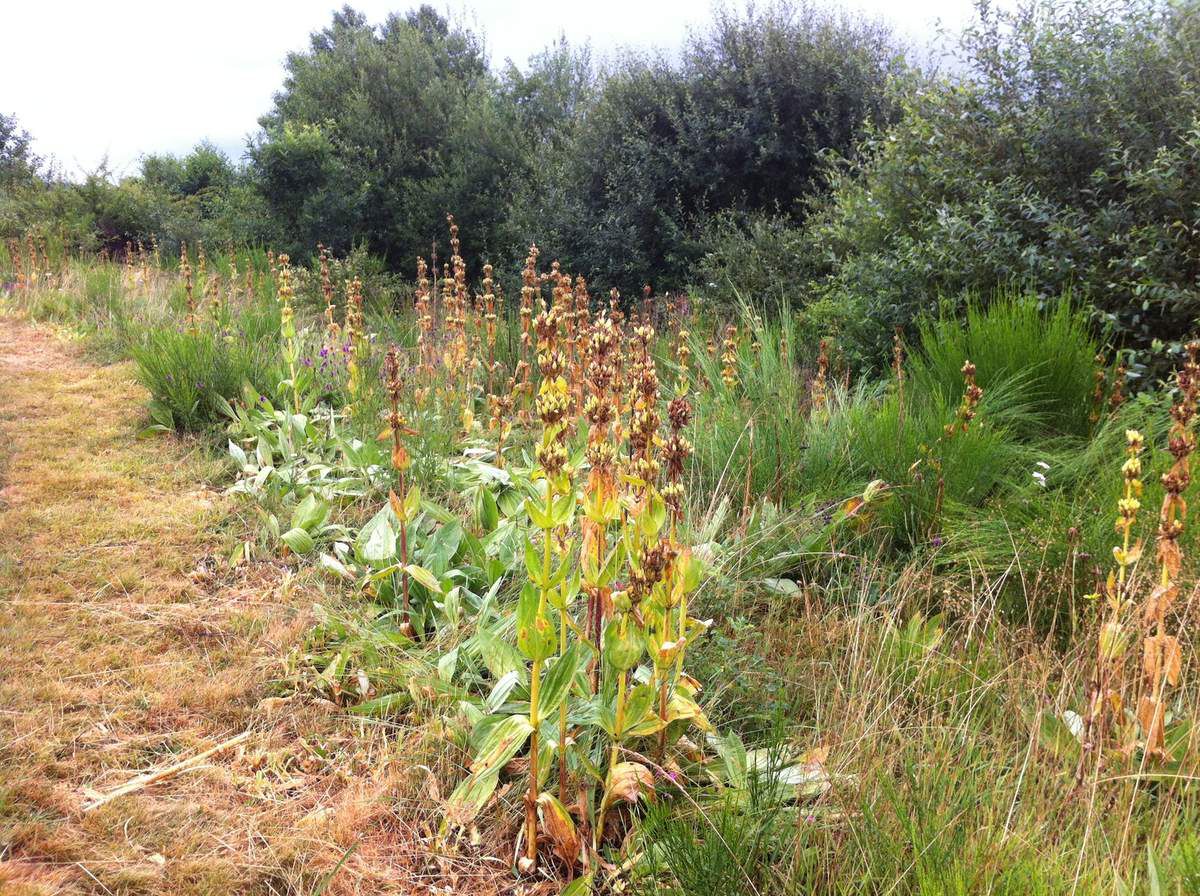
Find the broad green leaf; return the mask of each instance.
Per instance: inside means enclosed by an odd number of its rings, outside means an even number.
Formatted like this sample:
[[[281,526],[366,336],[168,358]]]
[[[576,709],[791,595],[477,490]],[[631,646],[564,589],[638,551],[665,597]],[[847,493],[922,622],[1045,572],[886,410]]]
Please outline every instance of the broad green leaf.
[[[237,463],[240,469],[244,470],[248,463],[248,458],[244,450],[232,440],[228,441],[228,449],[229,453]]]
[[[437,663],[437,667],[439,678],[444,682],[450,682],[453,678],[456,670],[459,653],[459,648],[455,647],[442,656]]]
[[[560,896],[591,896],[593,886],[594,874],[591,873],[577,878],[570,883],[561,891]]]
[[[404,506],[406,522],[411,522],[416,516],[420,509],[421,505],[422,495],[419,486],[413,485],[409,485],[405,495]]]
[[[328,504],[323,501],[314,493],[310,492],[295,508],[292,513],[291,524],[293,528],[300,528],[312,532],[323,524],[328,516],[329,510]]]
[[[534,527],[540,529],[544,530],[552,528],[554,524],[552,514],[545,511],[544,502],[540,502],[531,497],[525,499],[524,506]]]
[[[526,583],[519,598],[517,610],[517,644],[522,653],[534,662],[540,662],[552,655],[555,647],[555,630],[546,616],[538,591],[531,583]]]
[[[623,624],[621,619],[614,618],[606,625],[603,637],[603,651],[605,661],[619,671],[626,671],[636,666],[645,648],[639,625],[627,619]]]
[[[280,536],[282,541],[289,547],[291,551],[297,555],[304,555],[312,551],[315,546],[315,542],[313,538],[305,529],[299,528],[292,528]]]
[[[524,659],[519,651],[488,628],[481,627],[471,640],[478,650],[485,667],[494,678],[499,678],[510,672],[518,672],[523,674],[526,668]]]
[[[361,562],[380,567],[389,565],[395,556],[397,534],[393,524],[393,516],[389,507],[384,507],[362,527],[355,542],[355,554]]]
[[[489,773],[469,776],[457,786],[448,799],[445,814],[445,824],[464,827],[470,824],[495,791],[498,782],[499,768]]]
[[[647,684],[642,684],[632,689],[627,697],[623,728],[615,732],[618,738],[624,737],[653,718],[653,712],[658,696],[656,689]]]
[[[429,570],[421,566],[413,564],[408,564],[402,568],[416,581],[428,589],[431,593],[438,594],[442,594],[442,588],[436,576]]]
[[[556,711],[568,695],[572,684],[586,665],[592,653],[582,642],[575,641],[566,652],[554,660],[549,669],[542,679],[538,703],[539,709],[538,714],[539,718],[547,718]]]
[[[439,527],[427,541],[422,551],[425,564],[435,575],[441,575],[448,569],[463,540],[464,530],[459,523],[455,522]]]
[[[555,527],[566,525],[572,521],[576,507],[576,498],[573,489],[570,493],[561,496],[554,502],[551,517],[551,521]]]
[[[492,532],[499,523],[499,509],[495,498],[487,487],[481,487],[478,492],[477,507],[477,515],[480,526],[485,532]]]
[[[531,583],[539,587],[545,587],[542,559],[537,549],[530,540],[526,538],[524,552],[524,557],[527,575]]]
[[[524,715],[511,715],[489,728],[479,744],[477,753],[471,765],[472,774],[478,776],[502,768],[525,744],[533,729]]]
[[[513,670],[500,677],[495,683],[484,702],[484,707],[490,712],[496,712],[506,701],[514,688],[520,681],[520,676],[517,671]]]
[[[725,783],[737,789],[745,789],[748,785],[748,770],[746,749],[740,737],[734,731],[730,731],[724,735],[716,735],[710,736],[710,741],[715,747],[724,767],[725,777]]]
[[[381,718],[389,716],[408,707],[412,702],[412,696],[406,691],[396,691],[364,702],[349,708],[350,713],[375,718]]]
[[[349,581],[353,581],[354,577],[348,568],[338,559],[330,554],[326,553],[321,555],[319,562],[322,568],[326,569],[338,576]]]
[[[260,435],[257,441],[256,450],[256,454],[259,467],[271,466],[273,459],[273,453],[269,443],[265,436]]]

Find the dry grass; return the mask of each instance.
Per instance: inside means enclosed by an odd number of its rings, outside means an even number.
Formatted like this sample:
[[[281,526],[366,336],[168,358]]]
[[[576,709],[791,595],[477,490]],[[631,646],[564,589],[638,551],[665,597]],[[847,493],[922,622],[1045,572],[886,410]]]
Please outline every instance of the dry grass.
[[[265,564],[234,572],[225,565],[229,509],[220,493],[204,485],[219,473],[214,460],[197,444],[135,438],[145,399],[126,365],[96,368],[63,341],[10,319],[0,319],[0,654],[0,892],[15,894],[86,893],[158,894],[304,893],[316,890],[351,846],[361,841],[326,892],[431,892],[431,886],[477,881],[484,892],[497,890],[475,860],[433,860],[428,853],[430,796],[409,770],[414,741],[399,749],[394,733],[348,721],[330,705],[285,694],[280,661],[306,631],[316,586],[295,587],[284,569]],[[185,773],[86,813],[83,808],[88,790],[105,791],[250,729],[248,741]],[[408,812],[411,799],[425,808]]]

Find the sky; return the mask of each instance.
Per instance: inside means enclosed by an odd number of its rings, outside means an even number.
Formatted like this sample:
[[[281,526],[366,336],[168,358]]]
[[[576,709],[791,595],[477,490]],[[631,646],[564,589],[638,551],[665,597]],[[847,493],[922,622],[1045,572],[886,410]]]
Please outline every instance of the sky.
[[[210,0],[202,5],[169,0],[126,0],[119,4],[66,0],[13,3],[3,14],[7,39],[0,54],[0,114],[16,115],[21,127],[32,134],[37,154],[54,160],[68,177],[95,169],[105,157],[114,175],[136,174],[141,154],[156,152],[183,153],[207,138],[237,159],[283,80],[286,53],[306,47],[309,33],[328,25],[337,0]],[[435,0],[433,5],[484,34],[494,66],[510,58],[519,65],[563,34],[573,43],[589,42],[599,57],[623,47],[674,52],[689,28],[705,25],[712,8],[708,0],[609,0],[582,3],[569,0],[472,0],[466,3]],[[852,14],[885,19],[907,42],[930,47],[938,23],[954,31],[972,19],[972,0],[826,0]],[[358,0],[351,4],[374,22],[419,4],[413,0]]]

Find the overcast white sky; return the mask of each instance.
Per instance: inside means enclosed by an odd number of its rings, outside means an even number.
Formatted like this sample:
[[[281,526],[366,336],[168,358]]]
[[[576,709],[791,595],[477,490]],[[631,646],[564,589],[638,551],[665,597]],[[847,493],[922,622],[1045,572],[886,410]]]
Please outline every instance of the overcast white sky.
[[[306,46],[309,33],[325,26],[341,3],[334,0],[210,0],[202,4],[163,0],[128,0],[117,4],[71,0],[35,0],[7,4],[3,17],[6,38],[0,51],[0,113],[17,115],[22,127],[33,134],[39,154],[53,157],[69,175],[95,167],[106,154],[115,173],[135,173],[139,156],[146,152],[184,152],[206,137],[237,157],[282,80],[285,53]],[[510,58],[519,64],[564,33],[573,44],[588,41],[601,56],[621,46],[675,50],[689,26],[703,25],[712,9],[709,0],[598,0],[581,4],[567,0],[435,0],[434,5],[484,32],[494,65]],[[936,22],[955,30],[972,17],[972,0],[845,0],[846,10],[886,19],[904,38],[925,46],[932,40]],[[406,10],[419,4],[410,0],[360,0],[351,4],[377,23],[391,10]]]

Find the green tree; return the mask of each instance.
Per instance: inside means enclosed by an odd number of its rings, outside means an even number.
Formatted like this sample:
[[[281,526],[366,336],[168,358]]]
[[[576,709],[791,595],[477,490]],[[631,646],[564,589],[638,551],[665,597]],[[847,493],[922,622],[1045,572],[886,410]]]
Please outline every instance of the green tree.
[[[821,157],[828,150],[850,155],[866,123],[886,124],[896,113],[886,86],[903,67],[902,57],[888,30],[877,24],[856,22],[812,6],[782,2],[741,14],[719,9],[711,26],[690,36],[677,64],[657,55],[629,56],[606,72],[592,102],[586,104],[569,149],[550,169],[559,182],[548,190],[557,200],[542,219],[547,243],[564,248],[576,268],[611,277],[625,292],[638,291],[644,282],[661,289],[679,289],[693,278],[692,266],[703,253],[706,223],[716,212],[739,217],[771,212],[793,222],[803,218],[806,197],[823,185]]]
[[[526,163],[509,108],[501,99],[478,37],[424,6],[406,15],[391,15],[380,27],[371,26],[362,14],[348,7],[336,13],[330,26],[312,36],[308,50],[288,55],[286,80],[270,113],[262,119],[263,133],[250,149],[250,158],[268,208],[281,221],[293,252],[310,251],[318,240],[344,251],[360,239],[394,266],[411,267],[415,254],[428,254],[430,239],[439,236],[446,212],[454,212],[462,225],[465,244],[479,254],[498,251],[497,232],[505,217],[512,175]]]
[[[855,335],[864,357],[885,358],[893,326],[906,325],[921,311],[972,291],[985,295],[1013,280],[1051,299],[1069,287],[1093,305],[1098,317],[1131,345],[1190,333],[1200,308],[1200,96],[1200,20],[1198,3],[1125,0],[1099,5],[1082,0],[1065,3],[1034,0],[1006,13],[980,5],[978,23],[962,35],[957,76],[915,83],[904,100],[904,115],[896,127],[869,132],[857,159],[831,166],[832,196],[810,220],[808,266],[822,313],[830,311]]]
[[[31,135],[20,127],[17,117],[0,114],[0,190],[9,191],[28,186],[37,178],[42,165],[41,159],[33,152]]]

